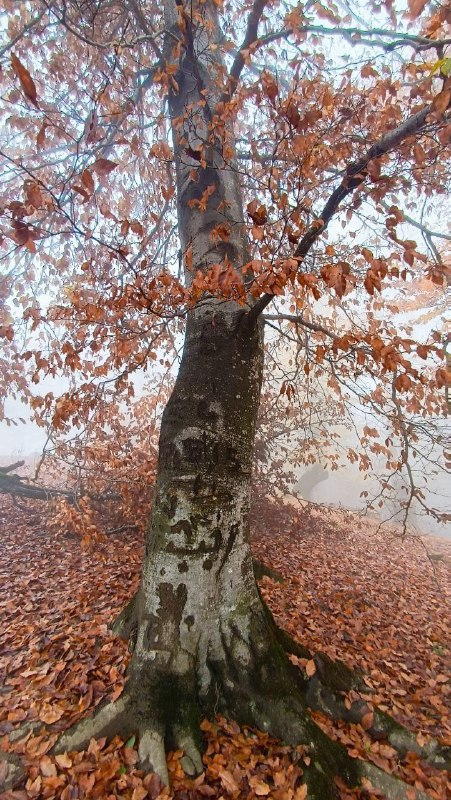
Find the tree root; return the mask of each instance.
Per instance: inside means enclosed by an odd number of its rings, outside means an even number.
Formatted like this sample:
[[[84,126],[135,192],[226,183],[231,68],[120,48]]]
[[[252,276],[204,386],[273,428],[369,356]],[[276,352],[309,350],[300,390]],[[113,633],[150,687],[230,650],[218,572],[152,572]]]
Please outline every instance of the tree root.
[[[372,715],[372,721],[370,725],[365,727],[366,732],[375,740],[385,739],[401,756],[405,756],[407,752],[413,752],[433,767],[442,770],[451,770],[451,748],[442,746],[437,740],[432,739],[423,746],[419,744],[415,734],[396,721],[393,717],[377,708],[371,708],[365,700],[360,699],[355,701],[348,708],[343,697],[331,690],[329,686],[323,684],[316,674],[310,679],[306,694],[306,702],[310,708],[321,711],[336,721],[342,720],[346,722],[357,724],[362,722],[364,716]]]
[[[320,677],[322,684],[337,692],[347,692],[351,690],[370,692],[363,679],[363,675],[347,666],[344,662],[338,660],[334,661],[327,654],[320,652],[312,654],[310,650],[292,637],[283,629],[277,625],[266,603],[260,593],[260,597],[268,624],[280,645],[287,654],[310,660],[314,660],[317,673]]]
[[[16,754],[2,751],[0,751],[0,792],[3,793],[4,791],[16,788],[23,780],[25,776],[25,770],[21,763],[20,759]]]
[[[370,782],[372,787],[382,792],[387,800],[431,800],[431,796],[419,789],[407,784],[403,781],[391,775],[369,762],[358,760],[359,768],[360,778]]]
[[[377,708],[370,709],[365,700],[357,700],[348,708],[342,695],[352,690],[368,695],[372,693],[363,680],[363,676],[351,669],[341,661],[334,661],[323,653],[312,654],[306,647],[299,643],[276,624],[263,598],[262,603],[273,631],[286,653],[315,661],[316,672],[309,680],[305,690],[306,703],[312,709],[321,711],[336,721],[342,720],[349,723],[359,724],[367,713],[373,710],[373,722],[365,731],[376,740],[385,739],[403,757],[408,751],[416,754],[434,768],[451,770],[451,748],[443,746],[436,740],[432,739],[423,746],[419,744],[415,734],[396,721],[393,717]]]
[[[335,800],[337,794],[334,775],[344,778],[349,786],[371,784],[383,792],[388,800],[429,799],[428,795],[387,774],[372,764],[351,758],[343,746],[332,740],[315,725],[306,711],[307,707],[324,712],[335,720],[359,723],[371,710],[364,699],[345,704],[344,695],[353,690],[369,695],[370,691],[360,675],[342,662],[335,662],[323,653],[313,654],[276,625],[271,613],[262,599],[258,622],[250,641],[243,638],[241,629],[226,621],[219,625],[219,638],[212,651],[222,653],[221,661],[210,657],[208,665],[214,676],[216,691],[215,709],[243,724],[264,730],[292,745],[305,744],[312,762],[304,771],[309,800]],[[202,703],[197,703],[194,679],[189,707],[179,721],[169,720],[149,707],[147,716],[134,701],[121,711],[112,705],[97,713],[92,720],[83,720],[84,732],[66,733],[58,743],[58,750],[84,747],[92,736],[108,736],[125,728],[124,736],[138,732],[140,765],[145,769],[156,771],[164,782],[168,781],[165,752],[168,745],[184,751],[182,765],[189,776],[202,772],[202,746],[197,725],[202,714],[208,715]],[[364,729],[375,739],[385,739],[402,755],[413,751],[435,768],[444,769],[450,766],[449,750],[432,741],[424,746],[419,745],[415,735],[398,723],[389,715],[375,708],[372,724]],[[269,652],[252,654],[251,662],[262,665],[266,674],[277,675],[277,694],[273,691],[272,682],[262,677],[262,669],[245,680],[237,660],[237,649],[253,648],[252,641],[273,641]],[[137,591],[112,626],[113,632],[135,643],[138,595]],[[316,673],[309,679],[288,662],[284,653],[315,661]]]
[[[253,565],[253,570],[256,581],[260,580],[266,576],[279,583],[285,583],[285,578],[281,573],[269,566],[254,557],[252,561]]]
[[[99,706],[92,716],[83,719],[61,735],[51,752],[57,754],[68,751],[86,749],[91,739],[104,737],[111,738],[118,734],[124,741],[132,735],[137,735],[139,763],[143,770],[157,773],[165,784],[169,783],[166,759],[166,749],[183,750],[184,754],[181,764],[187,774],[193,776],[203,771],[202,754],[202,740],[198,724],[200,720],[200,713],[194,701],[196,716],[192,721],[185,720],[182,713],[177,722],[173,722],[169,714],[166,721],[164,707],[153,707],[152,703],[142,703],[142,698],[136,696],[135,692],[125,690],[122,696],[114,703],[107,701]]]
[[[111,738],[118,734],[125,739],[133,732],[128,715],[128,703],[122,695],[114,704],[108,701],[101,702],[92,715],[81,720],[62,734],[53,748],[54,754],[72,750],[82,750],[86,748],[92,738],[99,738],[104,737]]]
[[[127,604],[111,624],[110,628],[113,634],[122,638],[128,641],[130,650],[134,650],[134,643],[136,639],[137,627],[137,608],[139,589],[131,598]]]

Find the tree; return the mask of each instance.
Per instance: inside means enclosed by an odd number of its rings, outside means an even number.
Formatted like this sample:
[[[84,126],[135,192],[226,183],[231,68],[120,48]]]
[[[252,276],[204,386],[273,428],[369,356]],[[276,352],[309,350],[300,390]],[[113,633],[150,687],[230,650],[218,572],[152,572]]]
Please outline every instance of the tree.
[[[412,478],[408,451],[427,429],[422,416],[443,410],[438,388],[446,383],[438,332],[418,343],[380,314],[379,294],[388,280],[398,287],[420,277],[442,287],[446,256],[438,244],[451,240],[434,219],[433,198],[446,194],[450,123],[449,11],[440,7],[422,23],[414,21],[427,4],[413,2],[398,24],[391,3],[371,8],[383,18],[380,29],[362,24],[351,11],[344,18],[333,5],[293,6],[284,3],[154,2],[56,2],[11,5],[3,77],[7,138],[2,147],[5,175],[3,247],[9,266],[3,280],[4,318],[0,332],[7,344],[3,364],[8,384],[23,393],[38,416],[63,434],[91,421],[99,409],[133,395],[132,373],[153,359],[167,370],[175,336],[185,329],[180,369],[162,417],[155,491],[140,590],[116,625],[131,640],[133,652],[126,692],[61,737],[60,749],[80,748],[93,736],[138,733],[140,762],[166,779],[165,746],[183,748],[188,773],[201,770],[200,718],[218,711],[310,749],[311,763],[305,774],[310,797],[334,797],[333,775],[340,773],[352,786],[368,776],[394,797],[400,790],[393,778],[351,758],[316,727],[307,714],[307,703],[350,718],[362,718],[368,710],[358,704],[348,710],[337,693],[357,679],[318,656],[304,677],[293,667],[285,651],[306,652],[278,630],[259,595],[254,578],[249,540],[249,512],[253,451],[263,372],[263,327],[266,320],[303,347],[301,374],[324,373],[332,391],[345,381],[388,418],[402,445],[398,454],[389,440],[381,446],[390,472],[406,469],[411,479],[409,496],[426,505]],[[30,384],[63,371],[77,375],[77,393],[34,395]],[[395,726],[390,732],[401,748],[418,748],[413,736]],[[376,736],[390,727],[380,712],[366,722]],[[409,225],[421,233],[425,246],[405,237]],[[295,389],[285,380],[280,391],[290,401]],[[442,764],[443,754],[434,745],[427,754]],[[363,435],[369,443],[378,434],[368,425]],[[430,373],[420,368],[418,358],[436,366]],[[412,33],[399,29],[411,20]],[[365,321],[357,319],[365,301]],[[263,313],[275,301],[274,314]]]

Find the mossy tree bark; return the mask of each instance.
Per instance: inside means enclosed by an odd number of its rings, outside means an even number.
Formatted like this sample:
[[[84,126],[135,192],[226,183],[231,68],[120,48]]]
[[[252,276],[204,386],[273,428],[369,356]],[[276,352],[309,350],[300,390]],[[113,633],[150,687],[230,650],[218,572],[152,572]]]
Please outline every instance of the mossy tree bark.
[[[250,549],[249,522],[250,486],[254,437],[262,374],[262,340],[258,326],[248,329],[242,310],[234,304],[206,301],[189,315],[183,358],[176,384],[163,416],[160,439],[158,478],[141,584],[131,612],[124,622],[134,641],[127,687],[116,705],[108,705],[60,738],[58,749],[82,748],[92,736],[138,733],[141,764],[167,778],[165,748],[176,747],[185,750],[184,766],[190,774],[202,769],[199,723],[202,717],[221,712],[240,721],[268,731],[294,744],[306,743],[311,751],[316,784],[320,780],[322,797],[333,796],[332,773],[344,771],[351,780],[351,767],[340,748],[328,740],[309,718],[303,698],[304,685],[299,671],[290,664],[256,586]],[[329,769],[325,792],[325,765]]]

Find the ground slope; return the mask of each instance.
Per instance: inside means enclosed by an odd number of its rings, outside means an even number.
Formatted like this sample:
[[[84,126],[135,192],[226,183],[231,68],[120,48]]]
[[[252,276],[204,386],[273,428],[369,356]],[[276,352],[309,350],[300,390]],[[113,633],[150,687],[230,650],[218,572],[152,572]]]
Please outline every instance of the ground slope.
[[[27,723],[36,723],[28,736],[15,742],[14,747],[28,766],[26,785],[0,796],[1,800],[36,798],[133,798],[172,796],[178,799],[207,797],[244,798],[269,796],[275,800],[303,800],[302,770],[305,753],[282,747],[264,735],[240,729],[230,720],[203,724],[208,743],[204,774],[194,782],[185,778],[180,766],[180,752],[170,757],[171,790],[163,790],[156,776],[145,776],[136,769],[135,741],[92,744],[88,752],[71,756],[48,756],[53,739],[40,731],[40,722],[62,731],[107,695],[120,696],[129,655],[124,643],[110,635],[107,627],[137,586],[143,546],[130,533],[111,538],[97,554],[81,550],[78,540],[46,529],[39,503],[19,510],[8,497],[0,498],[0,669],[4,676],[0,693],[0,731],[3,748],[10,747],[6,735]],[[285,582],[263,577],[260,588],[280,624],[312,650],[319,649],[365,671],[369,690],[368,703],[376,702],[418,733],[420,743],[432,734],[451,744],[451,721],[449,711],[449,615],[451,543],[438,539],[400,541],[390,529],[377,530],[377,522],[342,512],[308,507],[302,511],[266,505],[255,514],[254,548],[256,556],[280,572]],[[409,753],[401,762],[394,750],[384,742],[373,742],[360,725],[333,724],[316,713],[315,718],[332,735],[341,740],[356,757],[362,755],[440,800],[451,790],[446,774],[426,766]],[[296,660],[301,670],[311,668],[304,658]],[[342,798],[360,796],[342,788]]]

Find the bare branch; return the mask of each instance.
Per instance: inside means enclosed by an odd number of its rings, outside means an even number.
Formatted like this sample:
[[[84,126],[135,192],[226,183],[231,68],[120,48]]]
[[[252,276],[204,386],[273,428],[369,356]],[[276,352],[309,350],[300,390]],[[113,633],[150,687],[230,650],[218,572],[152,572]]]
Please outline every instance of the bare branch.
[[[340,36],[354,45],[362,44],[372,47],[377,47],[388,52],[400,47],[409,46],[417,51],[431,49],[442,52],[443,48],[451,43],[451,39],[434,40],[424,36],[383,29],[384,28],[368,29],[353,27],[330,27],[312,24],[308,24],[295,28],[286,28],[258,38],[258,25],[267,0],[254,0],[254,4],[249,17],[245,38],[236,55],[230,71],[229,86],[222,98],[223,102],[230,100],[236,89],[242,71],[246,63],[245,59],[252,44],[254,52],[271,43],[283,39],[287,39],[295,33],[316,34],[327,36]],[[381,41],[381,37],[386,37],[387,41]]]
[[[223,102],[230,100],[234,93],[236,88],[245,63],[246,52],[251,45],[258,41],[263,41],[258,39],[258,28],[261,17],[268,0],[254,0],[253,6],[248,18],[248,24],[243,42],[236,55],[230,71],[229,80],[229,86],[222,98]]]
[[[163,55],[161,50],[155,42],[155,38],[157,35],[161,35],[161,32],[155,33],[146,19],[137,0],[127,0],[127,5],[134,16],[139,26],[143,31],[151,45],[157,57],[162,64],[164,60]]]
[[[440,238],[451,242],[451,234],[447,234],[433,230],[429,228],[422,223],[408,215],[405,211],[401,209],[400,212],[402,214],[403,220],[419,230],[427,237]],[[388,212],[390,208],[390,205],[380,198],[377,202]]]
[[[311,24],[308,24],[294,28],[286,28],[259,38],[255,49],[259,49],[265,45],[281,39],[286,39],[296,33],[310,33],[331,36],[340,36],[354,45],[364,44],[368,46],[377,47],[387,51],[391,51],[398,47],[409,46],[416,50],[434,49],[439,50],[451,43],[451,39],[435,40],[423,36],[379,28],[375,29],[368,29],[353,27],[346,28],[340,27],[330,27]],[[381,37],[384,37],[390,41],[381,41]]]
[[[16,474],[8,475],[2,470],[0,470],[0,494],[8,494],[19,497],[24,497],[35,500],[48,501],[56,497],[63,496],[71,502],[75,502],[76,493],[61,489],[52,489],[42,486],[25,482],[23,478]]]
[[[322,333],[330,338],[335,339],[339,337],[331,331],[318,323],[310,322],[300,315],[284,314],[268,314],[263,316],[264,321],[288,321],[297,324],[314,332]]]
[[[5,474],[9,473],[19,468],[25,464],[25,460],[21,460],[7,466],[1,467],[0,468],[0,473]]]

